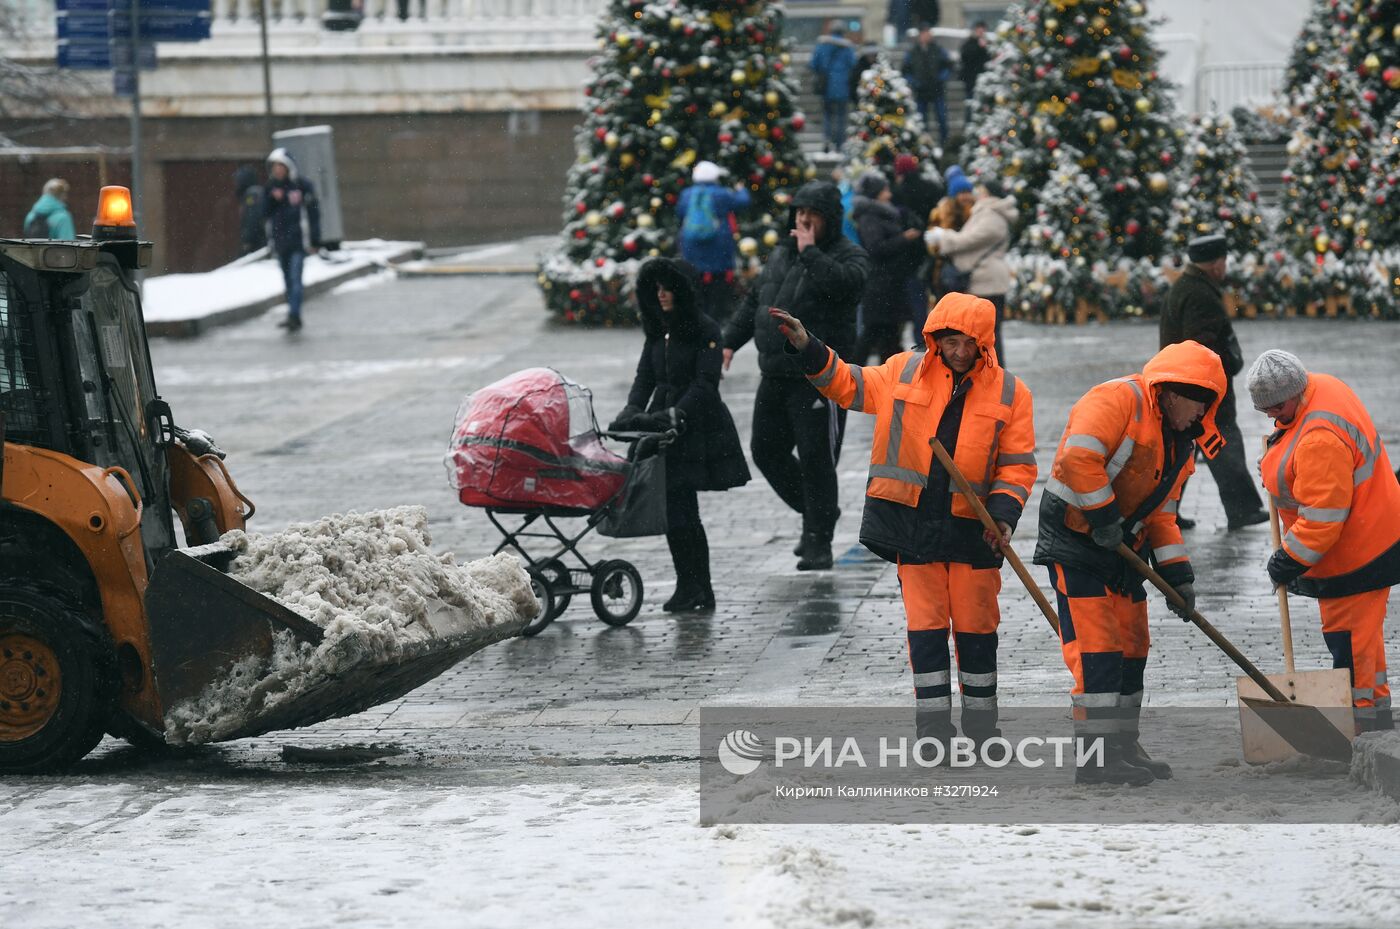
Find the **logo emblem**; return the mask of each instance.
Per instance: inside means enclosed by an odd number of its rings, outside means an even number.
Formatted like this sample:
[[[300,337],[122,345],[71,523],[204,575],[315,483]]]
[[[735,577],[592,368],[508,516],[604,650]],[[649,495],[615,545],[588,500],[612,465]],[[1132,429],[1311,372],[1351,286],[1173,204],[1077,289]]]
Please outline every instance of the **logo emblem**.
[[[741,777],[752,773],[759,768],[765,755],[763,741],[749,730],[737,729],[730,732],[720,743],[717,749],[718,758],[723,768],[731,774]]]

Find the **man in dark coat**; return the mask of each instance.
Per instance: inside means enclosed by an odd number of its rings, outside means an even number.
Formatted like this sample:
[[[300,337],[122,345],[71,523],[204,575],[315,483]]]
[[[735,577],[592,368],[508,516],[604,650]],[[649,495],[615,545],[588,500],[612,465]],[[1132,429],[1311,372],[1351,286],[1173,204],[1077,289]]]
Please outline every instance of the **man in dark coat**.
[[[724,490],[748,483],[750,475],[735,424],[719,393],[722,358],[719,326],[700,309],[698,299],[699,272],[684,261],[656,257],[644,263],[638,275],[637,296],[646,339],[625,408],[609,427],[614,430],[640,429],[661,431],[683,424],[680,437],[668,448],[666,461],[667,539],[678,579],[675,594],[662,606],[667,613],[714,610],[715,598],[711,580],[708,541],[699,513],[697,490]]]
[[[985,22],[979,20],[973,24],[971,32],[959,48],[959,71],[960,79],[964,86],[965,112],[965,122],[971,122],[975,87],[977,79],[990,59],[986,37],[987,27]]]
[[[852,217],[857,227],[860,243],[870,257],[870,268],[862,300],[861,329],[851,362],[863,366],[873,350],[881,363],[906,348],[901,342],[903,326],[909,317],[910,282],[915,280],[926,251],[922,241],[922,227],[910,213],[893,205],[891,187],[879,171],[870,170],[859,178],[853,203]]]
[[[294,332],[302,328],[302,273],[306,254],[320,248],[320,216],[318,203],[312,183],[300,176],[294,161],[284,148],[273,150],[267,159],[269,176],[264,189],[264,212],[268,242],[282,269],[289,311],[287,319],[278,325]]]
[[[947,145],[948,127],[945,86],[951,71],[951,64],[948,54],[935,40],[929,27],[925,26],[920,29],[917,41],[905,56],[901,70],[911,86],[919,112],[926,126],[936,117],[941,145]]]
[[[844,410],[822,397],[784,349],[787,341],[768,311],[776,306],[802,319],[808,329],[841,356],[850,358],[856,339],[855,312],[870,269],[866,252],[841,233],[842,210],[840,190],[829,182],[815,181],[805,184],[792,198],[790,239],[776,248],[723,333],[724,368],[728,368],[735,351],[752,339],[758,349],[761,378],[755,400],[751,446],[753,460],[780,498],[803,517],[803,534],[797,550],[799,570],[825,570],[833,564],[831,541],[839,514],[836,464],[844,428]]]
[[[1169,291],[1160,320],[1160,347],[1189,340],[1202,344],[1219,355],[1227,378],[1227,389],[1214,418],[1225,443],[1222,452],[1207,461],[1217,483],[1230,531],[1268,521],[1256,484],[1251,474],[1237,421],[1233,378],[1243,368],[1243,356],[1222,299],[1221,286],[1225,278],[1228,260],[1226,240],[1222,234],[1199,236],[1188,243],[1188,265]],[[1195,523],[1185,520],[1187,529]]]

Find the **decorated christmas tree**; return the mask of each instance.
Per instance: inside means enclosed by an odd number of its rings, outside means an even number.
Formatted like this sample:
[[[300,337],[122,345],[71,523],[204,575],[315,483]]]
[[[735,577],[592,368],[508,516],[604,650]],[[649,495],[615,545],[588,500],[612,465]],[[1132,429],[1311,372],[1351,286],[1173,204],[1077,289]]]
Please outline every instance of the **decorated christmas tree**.
[[[1357,311],[1390,317],[1400,314],[1400,105],[1396,106],[1383,123],[1370,160],[1370,174],[1363,188],[1356,226],[1356,275],[1353,304]]]
[[[850,115],[850,126],[845,153],[851,161],[853,177],[862,170],[873,167],[892,177],[894,160],[899,154],[911,154],[918,158],[921,164],[930,165],[934,163],[934,148],[916,106],[911,89],[902,74],[880,54],[871,68],[862,73],[857,84],[857,102]]]
[[[1011,181],[1024,215],[1034,215],[1057,149],[1070,148],[1078,152],[1079,165],[1098,192],[1107,217],[1109,252],[1133,257],[1160,255],[1170,218],[1171,185],[1167,176],[1175,164],[1180,141],[1166,84],[1157,73],[1158,52],[1150,40],[1146,7],[1138,0],[1099,4],[1065,0],[1025,0],[998,29],[992,64],[978,83],[977,106],[962,159],[976,171],[997,170]]]
[[[1250,166],[1247,148],[1229,116],[1214,113],[1194,118],[1182,151],[1181,169],[1175,178],[1177,195],[1173,204],[1173,235],[1169,250],[1183,256],[1190,238],[1209,233],[1219,233],[1226,236],[1230,255],[1237,260],[1260,249],[1268,232],[1258,203],[1258,183]]]
[[[624,290],[637,264],[648,256],[674,253],[678,224],[675,205],[697,161],[712,160],[749,187],[754,202],[738,219],[741,253],[759,257],[780,242],[792,192],[812,173],[796,141],[806,117],[795,109],[796,88],[789,78],[790,57],[781,38],[782,6],[762,0],[672,0],[668,3],[610,0],[599,27],[600,55],[592,62],[593,76],[585,89],[585,118],[576,138],[579,156],[566,181],[564,225],[558,250],[544,260],[539,277],[550,311],[565,321],[608,325],[636,320]]]
[[[1335,21],[1348,62],[1360,80],[1363,98],[1369,106],[1372,117],[1380,121],[1400,103],[1400,4],[1393,0],[1338,0]]]
[[[1096,186],[1080,166],[1084,156],[1067,145],[1053,154],[1049,173],[1037,202],[1033,221],[1022,233],[1015,262],[1017,279],[1013,307],[1023,315],[1061,320],[1077,307],[1101,304],[1104,296],[1102,281],[1104,270],[1102,264],[1107,246],[1108,218]]]
[[[1284,89],[1286,95],[1291,97],[1301,92],[1314,73],[1318,59],[1332,57],[1337,53],[1341,40],[1341,32],[1336,13],[1340,0],[1314,0],[1303,26],[1294,42],[1286,69]]]
[[[1345,257],[1353,242],[1362,192],[1370,175],[1371,146],[1376,136],[1375,125],[1364,109],[1355,77],[1338,57],[1322,63],[1294,100],[1299,115],[1292,140],[1288,143],[1289,161],[1283,176],[1286,208],[1278,231],[1280,244],[1301,260],[1311,257],[1320,273],[1327,270],[1326,256]]]

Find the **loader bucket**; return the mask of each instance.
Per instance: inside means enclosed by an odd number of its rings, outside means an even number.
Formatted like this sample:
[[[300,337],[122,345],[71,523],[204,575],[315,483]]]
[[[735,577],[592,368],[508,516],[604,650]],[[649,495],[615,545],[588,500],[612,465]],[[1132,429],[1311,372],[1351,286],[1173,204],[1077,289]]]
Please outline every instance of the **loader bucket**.
[[[505,624],[490,630],[455,634],[450,619],[456,608],[436,602],[428,619],[433,635],[384,655],[350,637],[331,644],[334,673],[311,675],[290,685],[276,674],[291,653],[306,655],[323,646],[326,632],[313,622],[184,551],[172,549],[159,562],[146,596],[154,684],[165,716],[165,737],[171,744],[189,744],[246,738],[279,729],[290,729],[353,714],[408,693],[484,646],[518,633],[518,628]]]

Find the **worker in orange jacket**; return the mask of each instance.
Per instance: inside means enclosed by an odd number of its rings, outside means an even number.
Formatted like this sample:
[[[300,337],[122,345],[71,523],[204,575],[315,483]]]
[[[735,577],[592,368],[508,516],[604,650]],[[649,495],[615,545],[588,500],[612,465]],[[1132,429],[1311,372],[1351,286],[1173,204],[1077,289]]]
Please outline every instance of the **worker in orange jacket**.
[[[1172,776],[1169,764],[1149,758],[1139,741],[1139,722],[1149,644],[1146,598],[1142,577],[1115,550],[1124,542],[1154,565],[1186,602],[1187,610],[1172,609],[1184,618],[1194,606],[1194,576],[1176,517],[1181,487],[1194,468],[1194,443],[1209,459],[1224,447],[1213,417],[1227,386],[1219,356],[1198,342],[1184,341],[1164,347],[1139,373],[1092,387],[1073,407],[1042,497],[1035,563],[1048,566],[1057,595],[1063,656],[1075,680],[1071,695],[1076,735],[1086,739],[1104,737],[1103,766],[1078,769],[1077,782],[1143,784]]]
[[[951,627],[957,656],[964,734],[979,741],[999,735],[997,699],[997,640],[1001,562],[1037,475],[1032,398],[1023,382],[999,366],[995,349],[996,308],[986,299],[950,292],[930,312],[922,329],[927,351],[900,352],[876,367],[850,364],[805,331],[800,321],[780,309],[771,310],[813,386],[840,406],[875,415],[876,423],[860,539],[872,552],[896,564],[906,613],[919,735],[947,741],[956,733],[951,721],[951,671],[948,642]],[[940,440],[997,523],[998,532],[985,529],[932,453],[931,440]]]
[[[1327,374],[1308,373],[1296,355],[1272,349],[1262,354],[1248,371],[1248,385],[1254,406],[1274,419],[1277,429],[1260,464],[1265,486],[1277,505],[1286,535],[1266,566],[1270,579],[1300,595],[1318,599],[1324,639],[1336,666],[1351,671],[1354,713],[1360,730],[1393,729],[1384,647],[1384,624],[1390,587],[1400,581],[1400,489],[1386,451],[1365,406],[1344,382]]]

